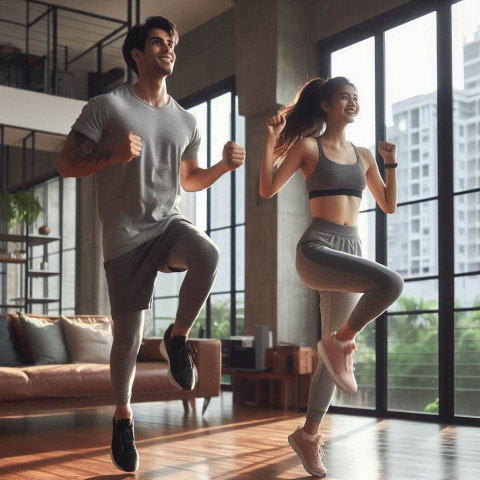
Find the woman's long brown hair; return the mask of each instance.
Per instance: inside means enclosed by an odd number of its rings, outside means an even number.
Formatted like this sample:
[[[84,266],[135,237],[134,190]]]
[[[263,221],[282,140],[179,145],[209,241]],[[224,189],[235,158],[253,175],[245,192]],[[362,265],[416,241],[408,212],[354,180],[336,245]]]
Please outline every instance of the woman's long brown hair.
[[[319,77],[315,77],[308,80],[304,85],[300,87],[293,103],[281,108],[277,113],[284,115],[286,119],[286,124],[279,136],[276,142],[273,154],[273,162],[274,166],[278,166],[285,157],[290,149],[296,142],[305,137],[316,137],[320,135],[327,121],[327,115],[320,105],[323,101],[330,103],[335,93],[344,85],[349,84],[357,91],[356,87],[346,77],[336,77],[329,79],[323,79]]]

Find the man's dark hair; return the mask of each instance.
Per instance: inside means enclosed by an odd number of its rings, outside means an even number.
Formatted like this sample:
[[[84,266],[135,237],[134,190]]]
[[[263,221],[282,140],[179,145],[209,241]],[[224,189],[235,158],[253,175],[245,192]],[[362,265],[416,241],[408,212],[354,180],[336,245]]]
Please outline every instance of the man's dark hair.
[[[132,49],[137,49],[143,51],[145,47],[145,43],[148,38],[149,31],[153,29],[161,29],[167,32],[172,38],[175,46],[177,45],[179,40],[178,33],[175,25],[166,18],[162,16],[151,16],[146,19],[145,24],[135,26],[130,29],[122,46],[122,51],[124,59],[128,66],[138,75],[139,75],[138,69],[136,63],[132,57],[131,53]]]

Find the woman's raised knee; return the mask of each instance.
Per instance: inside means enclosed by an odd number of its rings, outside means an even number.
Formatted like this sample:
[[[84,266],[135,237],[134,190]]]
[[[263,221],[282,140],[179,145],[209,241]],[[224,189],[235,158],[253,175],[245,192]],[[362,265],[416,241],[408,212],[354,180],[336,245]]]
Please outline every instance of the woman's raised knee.
[[[404,287],[404,281],[401,275],[396,272],[392,270],[389,276],[390,277],[390,281],[391,283],[390,288],[392,292],[392,296],[396,299],[394,301],[400,297],[403,291]]]

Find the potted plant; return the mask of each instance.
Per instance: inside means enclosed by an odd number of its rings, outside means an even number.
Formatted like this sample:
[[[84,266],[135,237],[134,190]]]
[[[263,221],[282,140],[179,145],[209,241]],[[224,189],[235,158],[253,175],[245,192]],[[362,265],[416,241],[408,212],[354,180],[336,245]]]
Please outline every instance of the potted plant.
[[[32,225],[35,221],[40,213],[43,209],[37,197],[35,197],[29,193],[25,191],[16,191],[14,194],[17,208],[18,222],[26,221],[28,226]]]
[[[2,193],[2,197],[0,205],[1,215],[5,221],[6,225],[7,231],[14,227],[16,223],[26,221],[28,226],[32,225],[35,221],[40,213],[43,209],[37,197],[36,197],[25,191],[16,191],[15,193],[11,194],[7,192]]]
[[[1,216],[5,222],[7,232],[16,224],[17,220],[17,209],[15,200],[14,195],[7,192],[3,192],[1,197],[0,208],[0,212]]]

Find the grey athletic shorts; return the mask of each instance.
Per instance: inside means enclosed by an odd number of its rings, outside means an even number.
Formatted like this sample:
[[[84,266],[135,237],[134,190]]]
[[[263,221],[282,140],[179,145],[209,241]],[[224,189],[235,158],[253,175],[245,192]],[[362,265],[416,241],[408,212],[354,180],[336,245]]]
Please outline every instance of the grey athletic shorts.
[[[193,223],[183,217],[179,217],[172,220],[165,231],[160,235],[117,258],[104,262],[111,307],[112,318],[151,308],[156,280],[158,272],[169,273],[173,272],[167,267],[167,261],[172,248],[183,234],[191,230],[197,230]],[[187,269],[178,269],[177,271],[184,271]]]

